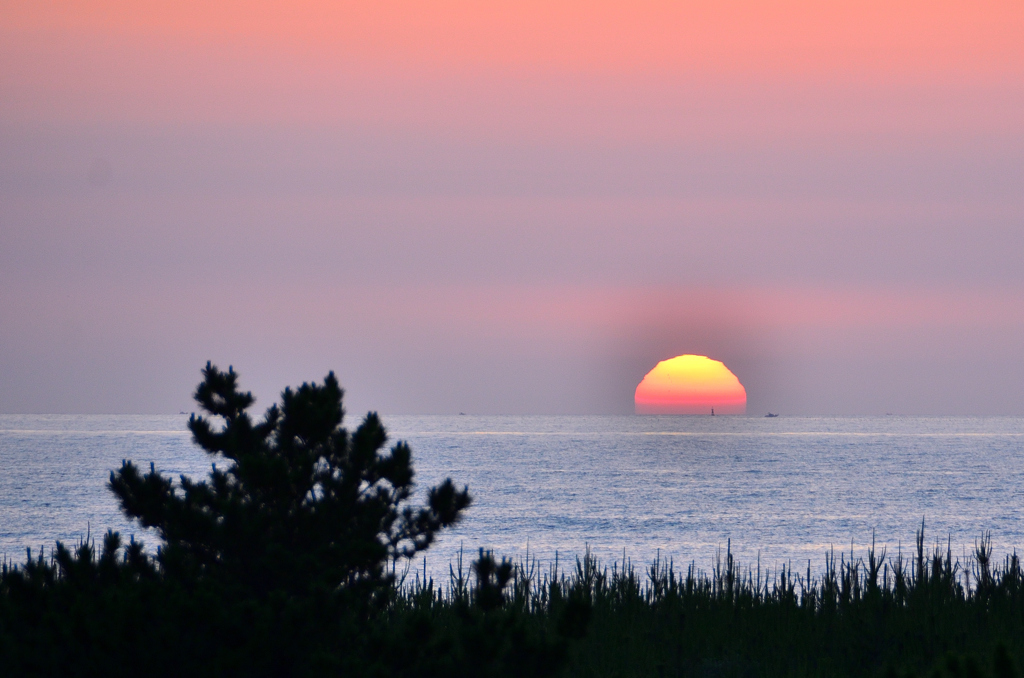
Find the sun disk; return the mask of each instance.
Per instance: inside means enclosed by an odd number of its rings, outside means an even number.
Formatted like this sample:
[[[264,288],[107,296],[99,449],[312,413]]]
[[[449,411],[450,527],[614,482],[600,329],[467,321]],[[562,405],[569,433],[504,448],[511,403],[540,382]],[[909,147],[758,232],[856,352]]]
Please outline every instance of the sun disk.
[[[736,376],[721,362],[702,356],[687,354],[659,362],[643,379],[637,387],[635,394],[635,410],[637,414],[744,414],[746,410],[746,391]]]

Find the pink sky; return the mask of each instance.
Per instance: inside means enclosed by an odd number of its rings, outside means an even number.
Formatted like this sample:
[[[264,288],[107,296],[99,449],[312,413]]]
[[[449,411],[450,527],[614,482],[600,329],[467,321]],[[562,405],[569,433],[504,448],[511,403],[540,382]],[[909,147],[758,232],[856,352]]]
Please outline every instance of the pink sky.
[[[657,361],[681,353],[705,354],[725,362],[748,389],[748,412],[827,413],[1024,414],[1024,6],[1019,3],[671,3],[5,2],[0,17],[0,412],[170,412],[190,408],[189,394],[206,359],[235,366],[266,405],[281,387],[337,370],[354,412],[631,412],[633,388]]]

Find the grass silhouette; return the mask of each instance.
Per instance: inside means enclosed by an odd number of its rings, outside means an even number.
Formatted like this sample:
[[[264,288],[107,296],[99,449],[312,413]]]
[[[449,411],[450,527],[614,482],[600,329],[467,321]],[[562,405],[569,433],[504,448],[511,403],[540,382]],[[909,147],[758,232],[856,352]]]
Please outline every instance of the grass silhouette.
[[[109,483],[125,514],[155,531],[162,543],[154,553],[109,531],[98,546],[90,539],[0,566],[0,676],[370,676],[573,676],[588,677],[670,676],[1005,677],[1017,675],[1016,658],[1024,657],[1024,572],[1015,552],[995,563],[989,534],[980,537],[972,554],[954,559],[949,545],[926,548],[923,522],[911,552],[828,553],[820,570],[783,567],[772,571],[737,563],[729,546],[708,572],[659,559],[641,570],[628,561],[603,566],[588,551],[566,568],[500,559],[484,551],[468,566],[460,555],[445,581],[398,574],[469,506],[470,495],[449,480],[428,490],[426,504],[414,504],[411,450],[401,441],[388,448],[386,430],[373,412],[351,433],[343,427],[342,391],[334,376],[285,392],[259,421],[246,413],[254,398],[237,388],[237,374],[207,365],[195,396],[206,414],[189,420],[194,440],[216,460],[206,481],[175,480],[125,461]]]
[[[780,568],[774,572],[738,564],[727,547],[710,571],[701,571],[691,564],[681,571],[670,561],[657,560],[641,571],[628,562],[603,566],[587,552],[566,571],[555,565],[543,571],[534,562],[512,565],[504,603],[539,626],[550,625],[567,599],[589,602],[589,623],[569,649],[564,676],[1018,676],[1014,658],[1024,656],[1024,572],[1015,553],[994,564],[990,536],[983,535],[970,556],[954,558],[949,544],[926,548],[923,523],[911,553],[888,553],[873,546],[860,557],[853,553],[827,553],[822,570]],[[428,609],[437,616],[452,615],[479,595],[457,563],[442,586],[416,576],[396,601],[395,614],[400,616],[410,609]]]

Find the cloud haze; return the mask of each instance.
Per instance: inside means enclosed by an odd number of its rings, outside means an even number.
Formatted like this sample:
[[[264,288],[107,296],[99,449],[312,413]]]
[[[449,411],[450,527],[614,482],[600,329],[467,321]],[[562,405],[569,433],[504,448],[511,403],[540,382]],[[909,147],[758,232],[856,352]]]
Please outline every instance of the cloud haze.
[[[266,405],[284,385],[337,371],[354,412],[631,412],[634,386],[657,361],[681,353],[706,354],[725,362],[747,387],[749,412],[826,413],[1024,414],[1024,45],[1024,11],[1012,3],[861,4],[831,11],[809,4],[600,4],[591,12],[573,3],[321,5],[151,3],[7,3],[0,27],[0,412],[163,412],[190,408],[189,395],[207,358],[236,367]]]

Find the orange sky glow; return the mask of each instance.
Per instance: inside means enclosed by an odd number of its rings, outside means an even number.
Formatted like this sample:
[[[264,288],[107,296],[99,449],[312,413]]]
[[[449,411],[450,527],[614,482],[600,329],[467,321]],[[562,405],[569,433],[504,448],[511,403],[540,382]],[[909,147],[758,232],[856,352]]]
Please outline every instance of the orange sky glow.
[[[661,358],[687,353],[715,356],[743,377],[751,413],[1024,413],[1024,359],[1024,39],[1024,2],[739,0],[662,2],[322,0],[0,0],[0,285],[1,411],[180,411],[206,359],[242,369],[263,399],[284,384],[337,370],[356,404],[385,412],[622,413],[633,411],[636,382]],[[44,375],[76,374],[80,388],[48,389]],[[151,386],[135,388],[139,374],[151,374]],[[221,300],[201,310],[190,299]]]
[[[955,83],[973,88],[998,86],[1024,78],[1024,5],[1018,2],[905,2],[901,3],[737,2],[438,2],[125,2],[117,0],[72,3],[7,1],[0,19],[0,92],[6,92],[6,115],[24,119],[45,118],[249,121],[365,121],[405,125],[446,119],[457,126],[506,105],[524,106],[492,90],[529,90],[558,109],[568,78],[577,96],[601,99],[594,123],[581,122],[591,134],[607,133],[623,115],[648,124],[661,116],[641,102],[638,110],[608,111],[607,96],[616,91],[634,101],[636,87],[658,90],[688,82],[701,86],[754,86],[765,83],[796,88],[842,82],[869,88],[902,86],[925,87]],[[524,121],[533,128],[540,124],[535,113]],[[404,118],[401,110],[413,106],[416,116]]]
[[[311,50],[359,65],[363,59],[380,67],[390,61],[406,67],[548,69],[613,72],[670,71],[821,73],[854,72],[895,75],[941,73],[1018,75],[1023,49],[1018,38],[1024,28],[1024,9],[1019,2],[963,2],[935,1],[827,3],[804,1],[772,2],[732,1],[714,2],[420,2],[398,1],[371,3],[327,1],[281,2],[223,0],[210,2],[100,0],[91,2],[47,2],[35,0],[5,2],[4,27],[18,31],[69,31],[82,33],[158,36],[187,41],[192,47],[236,42],[297,51]]]

